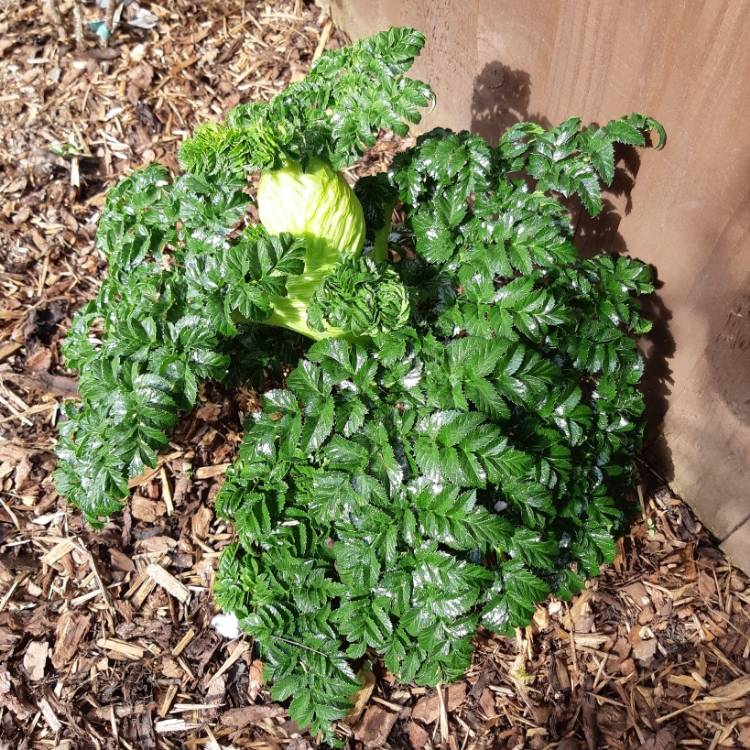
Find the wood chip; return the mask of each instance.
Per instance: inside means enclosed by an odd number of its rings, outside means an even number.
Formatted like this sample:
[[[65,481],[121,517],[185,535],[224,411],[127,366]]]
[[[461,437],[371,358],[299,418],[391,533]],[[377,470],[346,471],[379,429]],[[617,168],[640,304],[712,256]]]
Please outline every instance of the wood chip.
[[[164,719],[155,723],[155,729],[158,734],[167,734],[171,733],[184,732],[199,728],[202,724],[198,723],[189,723],[182,719]]]
[[[448,719],[446,701],[445,697],[444,686],[438,684],[436,691],[438,699],[439,715],[439,724],[440,736],[443,743],[449,742],[449,738]]]
[[[412,721],[409,725],[407,733],[409,741],[413,749],[414,750],[424,750],[429,740],[430,734],[419,724]]]
[[[736,700],[750,694],[750,676],[744,676],[734,680],[731,682],[713,690],[707,699]]]
[[[147,703],[137,703],[133,704],[101,707],[93,710],[92,714],[98,718],[105,721],[111,721],[112,717],[119,718],[123,718],[137,716],[147,713],[151,710],[151,705]]]
[[[163,466],[160,471],[160,476],[162,491],[162,496],[164,504],[166,508],[167,515],[171,516],[174,511],[173,499],[170,484]]]
[[[389,711],[377,704],[372,704],[367,709],[361,721],[354,729],[354,735],[367,749],[380,747],[385,744],[398,717],[397,713]]]
[[[156,467],[145,471],[145,472],[129,480],[128,486],[131,490],[147,483],[159,473],[163,464],[167,463],[181,457],[184,453],[181,451],[175,451],[166,455],[159,457]]]
[[[637,750],[676,750],[677,746],[677,743],[673,734],[669,730],[663,729],[658,731],[656,735],[638,747]]]
[[[128,488],[133,489],[139,487],[148,483],[152,478],[156,476],[159,470],[157,467],[153,469],[150,469],[128,481]]]
[[[249,670],[249,674],[247,694],[250,700],[254,702],[256,701],[263,685],[263,681],[264,667],[263,662],[259,659],[254,659],[250,665]]]
[[[136,644],[132,644],[121,640],[108,638],[98,639],[96,645],[100,648],[119,654],[131,660],[140,660],[146,651],[143,647]]]
[[[197,469],[195,473],[196,479],[207,479],[219,476],[223,476],[230,465],[229,463],[223,463],[211,466],[204,466]]]
[[[120,550],[116,549],[110,549],[109,552],[111,564],[114,569],[125,572],[130,572],[135,571],[135,566],[131,558]]]
[[[177,685],[173,684],[168,687],[158,712],[161,717],[166,716],[177,693],[178,689]]]
[[[58,407],[57,402],[47,404],[39,404],[28,408],[22,411],[0,419],[0,424],[17,420],[25,421],[26,423],[31,424],[25,417],[52,410]]]
[[[702,685],[697,682],[695,678],[689,675],[678,674],[680,675],[669,675],[667,678],[668,682],[688,688],[692,690],[701,690]]]
[[[165,514],[167,511],[166,505],[161,501],[149,499],[139,494],[134,494],[131,500],[130,507],[133,517],[146,523],[152,523]]]
[[[147,575],[158,585],[165,589],[171,595],[183,603],[187,602],[190,597],[190,592],[188,588],[162,567],[156,563],[152,563],[147,566],[146,571]]]
[[[207,704],[195,703],[175,703],[170,712],[173,713],[183,713],[195,711],[207,711],[216,709],[221,707],[224,704],[216,703]]]
[[[138,584],[133,590],[131,601],[136,609],[140,608],[148,597],[156,587],[156,582],[144,573],[143,577],[139,579]]]
[[[192,641],[196,634],[196,631],[192,628],[190,628],[175,646],[172,650],[172,655],[176,657],[180,655],[187,645]]]
[[[6,359],[23,347],[23,343],[19,342],[11,342],[0,345],[0,362]]]
[[[605,644],[610,639],[606,635],[582,633],[576,632],[574,636],[575,644],[577,647],[597,649]]]
[[[281,706],[275,705],[259,705],[257,706],[247,706],[239,708],[235,708],[222,711],[220,718],[220,723],[225,726],[239,729],[267,718],[272,718],[283,715],[285,711]]]
[[[27,573],[22,573],[16,577],[7,591],[0,600],[0,612],[2,612],[13,595],[18,586],[25,581],[29,574]]]
[[[364,669],[358,674],[358,678],[362,686],[357,692],[352,700],[352,707],[347,715],[343,720],[346,724],[353,725],[358,722],[372,694],[376,684],[376,680],[374,675],[370,669]]]
[[[333,24],[330,20],[326,25],[321,33],[320,39],[313,55],[313,61],[316,61],[324,51],[329,39],[333,28]]]
[[[30,680],[35,681],[43,680],[45,673],[45,668],[49,651],[49,646],[47,641],[42,640],[38,641],[31,641],[27,647],[23,661],[23,666]]]
[[[59,732],[61,728],[61,724],[46,696],[37,703],[42,713],[43,718],[53,733]]]
[[[53,666],[59,670],[63,669],[76,655],[82,640],[89,630],[91,619],[91,615],[66,611],[59,618],[56,629],[55,644],[51,659]]]
[[[58,543],[41,558],[43,563],[48,565],[52,565],[62,559],[66,555],[76,548],[76,545],[74,541],[70,539],[63,539]]]
[[[183,671],[187,676],[190,680],[194,680],[195,676],[190,668],[188,664],[183,657],[178,657],[177,662]],[[220,675],[217,674],[217,680]]]
[[[440,711],[440,699],[436,691],[431,691],[430,693],[419,700],[412,710],[412,718],[423,722],[427,724],[432,724],[438,720]],[[464,701],[466,693],[466,683],[460,682],[443,688],[445,692],[444,697],[446,709],[449,712],[456,710]]]
[[[234,648],[232,653],[225,661],[213,676],[208,681],[206,684],[209,685],[214,680],[225,673],[250,647],[248,642],[244,641],[240,641]]]
[[[191,518],[191,530],[194,537],[198,539],[204,539],[208,536],[209,528],[213,515],[212,510],[204,505],[195,512]]]

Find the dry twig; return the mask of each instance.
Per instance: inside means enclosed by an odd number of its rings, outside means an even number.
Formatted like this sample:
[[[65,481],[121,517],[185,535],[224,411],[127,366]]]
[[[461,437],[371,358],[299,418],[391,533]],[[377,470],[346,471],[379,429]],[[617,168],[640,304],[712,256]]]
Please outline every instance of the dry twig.
[[[63,42],[67,42],[68,36],[61,14],[57,5],[57,0],[43,0],[44,10],[49,20],[56,32],[60,41]]]

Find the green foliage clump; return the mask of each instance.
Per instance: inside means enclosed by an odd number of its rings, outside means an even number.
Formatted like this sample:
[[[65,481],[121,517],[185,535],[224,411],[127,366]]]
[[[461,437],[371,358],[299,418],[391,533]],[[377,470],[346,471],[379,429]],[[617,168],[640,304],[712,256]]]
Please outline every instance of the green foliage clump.
[[[261,650],[277,700],[289,699],[294,720],[330,737],[331,723],[345,715],[357,686],[357,664],[375,655],[401,680],[427,685],[458,678],[470,664],[473,636],[479,626],[505,634],[528,623],[538,602],[550,594],[569,599],[613,554],[641,438],[644,404],[638,385],[644,366],[634,338],[649,330],[637,298],[653,290],[649,268],[628,256],[580,258],[562,196],[577,196],[592,215],[601,211],[601,186],[615,177],[614,143],[643,145],[651,129],[664,141],[662,126],[640,113],[585,129],[575,117],[550,130],[525,122],[508,129],[495,149],[473,133],[432,130],[395,158],[388,173],[361,179],[354,190],[367,235],[362,255],[345,252],[303,296],[297,285],[313,264],[305,238],[246,225],[246,172],[283,169],[285,164],[347,166],[363,154],[383,127],[402,135],[432,97],[427,85],[403,77],[425,39],[411,29],[394,29],[322,57],[308,76],[266,104],[239,105],[224,123],[202,127],[181,149],[185,174],[174,179],[160,166],[138,171],[111,191],[99,225],[98,242],[111,270],[98,296],[78,314],[65,346],[66,361],[80,373],[81,407],[68,406],[59,444],[58,487],[94,524],[123,504],[129,479],[154,465],[180,410],[194,406],[201,381],[239,376],[261,388],[270,371],[278,374],[307,343],[286,331],[268,337],[283,298],[307,316],[295,329],[316,339],[280,387],[263,393],[261,410],[250,415],[240,452],[216,500],[217,514],[233,523],[238,540],[221,556],[215,590],[218,606],[233,613]]]

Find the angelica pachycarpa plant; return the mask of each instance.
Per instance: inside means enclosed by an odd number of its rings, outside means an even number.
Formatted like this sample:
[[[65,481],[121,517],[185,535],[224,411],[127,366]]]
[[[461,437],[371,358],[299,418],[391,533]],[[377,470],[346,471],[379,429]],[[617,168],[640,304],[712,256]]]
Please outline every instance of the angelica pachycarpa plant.
[[[404,76],[425,41],[419,32],[402,27],[323,55],[303,81],[291,85],[270,102],[238,105],[223,123],[204,124],[180,149],[181,176],[154,165],[133,173],[109,193],[96,240],[110,267],[98,296],[78,313],[65,345],[66,362],[79,373],[80,405],[68,405],[59,443],[58,488],[95,524],[122,506],[130,480],[155,463],[181,410],[193,407],[205,379],[243,379],[262,389],[271,373],[279,382],[285,364],[298,362],[281,387],[264,392],[261,409],[249,416],[244,441],[216,501],[217,514],[232,522],[238,539],[221,557],[214,590],[219,607],[235,614],[264,657],[274,699],[291,699],[291,716],[330,737],[330,724],[347,713],[361,659],[378,656],[401,681],[430,685],[458,678],[470,663],[473,635],[480,625],[503,634],[529,622],[536,604],[550,594],[568,599],[615,554],[616,535],[641,438],[644,404],[638,385],[644,365],[634,339],[650,329],[636,298],[653,290],[648,267],[626,256],[579,257],[569,216],[560,198],[575,195],[592,215],[601,211],[601,183],[611,183],[615,169],[613,143],[644,145],[649,130],[665,138],[660,124],[638,113],[585,129],[576,117],[550,129],[521,122],[503,134],[496,148],[472,133],[434,129],[394,159],[388,172],[360,179],[352,190],[338,170],[355,163],[385,129],[403,136],[433,95],[427,85]],[[248,220],[248,174],[259,169],[258,226]]]

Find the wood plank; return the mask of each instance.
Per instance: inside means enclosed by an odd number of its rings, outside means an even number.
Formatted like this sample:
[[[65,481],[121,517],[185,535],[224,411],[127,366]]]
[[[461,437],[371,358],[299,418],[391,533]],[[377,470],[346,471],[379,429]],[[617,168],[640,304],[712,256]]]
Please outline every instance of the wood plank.
[[[750,498],[746,480],[750,457],[750,184],[746,178],[750,159],[750,101],[746,86],[750,72],[750,0],[685,1],[549,0],[437,0],[431,3],[404,3],[399,0],[332,0],[333,17],[356,38],[391,25],[414,25],[426,33],[428,42],[414,72],[436,89],[437,105],[423,120],[424,129],[439,125],[471,129],[494,141],[507,126],[522,119],[556,124],[572,114],[598,124],[636,110],[660,119],[669,134],[665,151],[641,150],[627,159],[631,180],[620,178],[619,189],[606,194],[614,209],[602,218],[580,223],[577,238],[583,249],[627,252],[656,266],[661,287],[645,308],[656,324],[644,343],[648,365],[644,386],[652,422],[645,457],[696,510],[702,521],[722,540],[732,535],[731,549],[750,548]],[[750,573],[750,561],[740,563]]]

